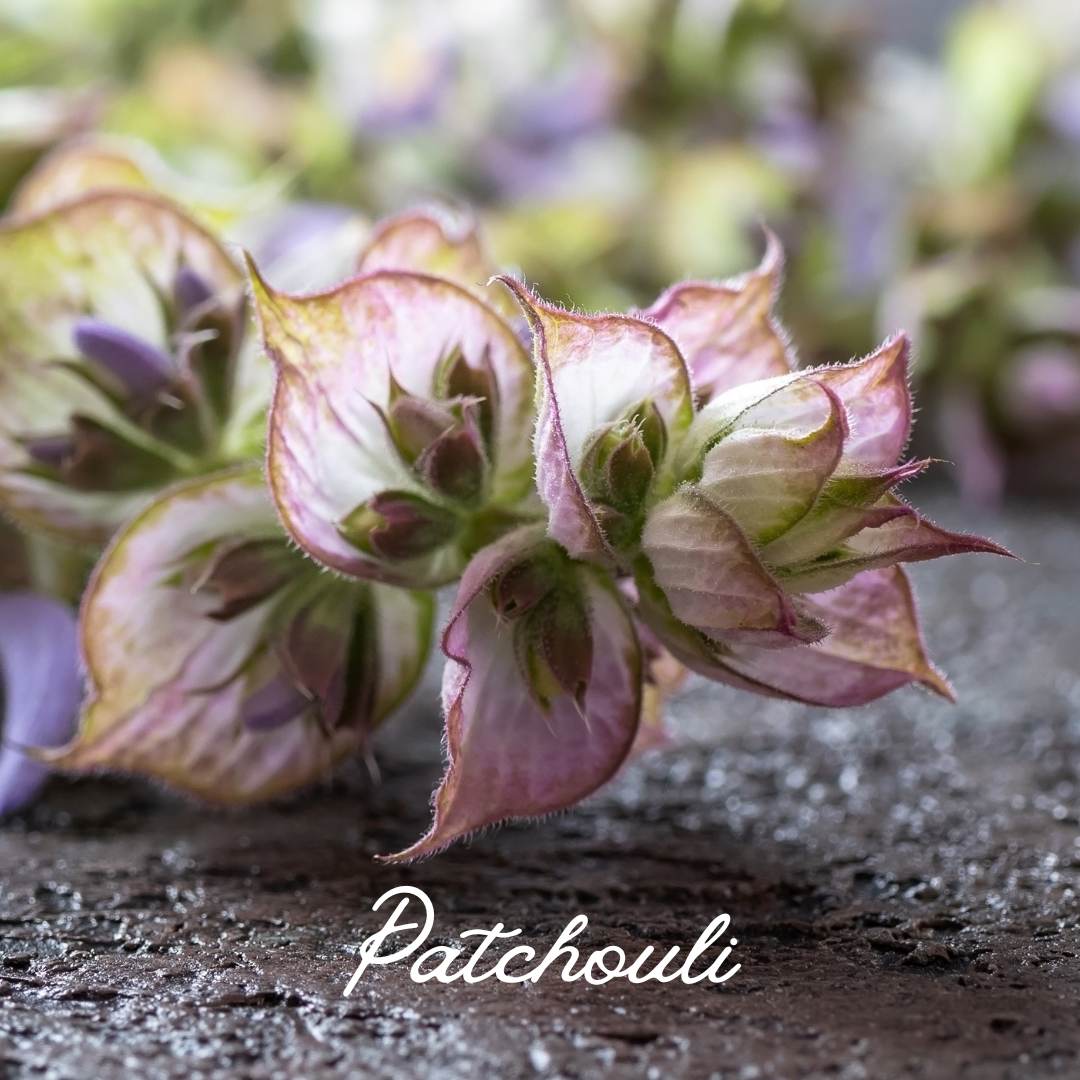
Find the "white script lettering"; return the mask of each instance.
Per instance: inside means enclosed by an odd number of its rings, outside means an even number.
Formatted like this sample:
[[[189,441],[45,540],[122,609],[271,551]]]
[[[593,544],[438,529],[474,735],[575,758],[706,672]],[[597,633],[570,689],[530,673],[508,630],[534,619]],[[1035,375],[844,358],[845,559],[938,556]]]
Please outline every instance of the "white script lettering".
[[[575,972],[581,951],[569,943],[580,936],[588,926],[588,917],[581,913],[570,920],[536,966],[509,974],[506,967],[511,960],[526,965],[534,961],[537,952],[529,945],[520,945],[505,952],[489,970],[478,972],[476,967],[496,940],[518,937],[520,929],[506,930],[500,921],[490,930],[478,928],[461,932],[460,938],[481,938],[474,951],[457,970],[452,970],[464,950],[440,944],[422,953],[410,967],[412,981],[422,983],[434,979],[445,984],[459,979],[475,984],[493,976],[502,983],[538,982],[548,969],[565,959],[560,978],[569,983],[584,977],[589,984],[601,985],[619,977],[638,984],[652,980],[667,983],[679,979],[688,986],[707,980],[717,984],[727,982],[741,967],[741,963],[722,970],[738,940],[734,939],[697,975],[691,971],[728,930],[731,916],[722,914],[713,919],[690,948],[682,965],[673,969],[681,949],[673,945],[646,975],[641,972],[656,949],[649,944],[629,966],[623,948],[611,945],[592,951]],[[359,948],[360,961],[343,993],[349,997],[369,967],[390,965],[411,956],[426,942],[434,926],[434,907],[429,897],[420,888],[399,885],[383,894],[371,907],[376,912],[391,898],[402,897],[382,926],[362,942]],[[419,930],[412,940],[383,956],[379,952],[392,935]],[[424,923],[400,921],[408,905],[417,900],[424,910]]]

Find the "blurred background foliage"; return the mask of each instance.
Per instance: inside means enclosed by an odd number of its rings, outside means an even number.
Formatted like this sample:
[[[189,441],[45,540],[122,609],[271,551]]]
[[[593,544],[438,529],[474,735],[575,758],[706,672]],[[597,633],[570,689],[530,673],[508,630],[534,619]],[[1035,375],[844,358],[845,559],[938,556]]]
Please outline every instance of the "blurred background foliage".
[[[922,423],[916,450],[948,458],[965,497],[992,503],[1009,486],[1027,492],[1080,492],[1080,4],[1075,0],[0,0],[0,193],[6,200],[39,157],[75,134],[93,132],[142,140],[157,152],[117,143],[145,176],[272,260],[274,245],[310,237],[311,282],[321,282],[317,264],[378,216],[423,201],[463,202],[478,208],[500,263],[518,268],[550,298],[588,309],[644,307],[674,278],[730,276],[753,265],[762,247],[761,221],[778,231],[790,254],[782,313],[806,364],[847,360],[901,327],[915,338]]]

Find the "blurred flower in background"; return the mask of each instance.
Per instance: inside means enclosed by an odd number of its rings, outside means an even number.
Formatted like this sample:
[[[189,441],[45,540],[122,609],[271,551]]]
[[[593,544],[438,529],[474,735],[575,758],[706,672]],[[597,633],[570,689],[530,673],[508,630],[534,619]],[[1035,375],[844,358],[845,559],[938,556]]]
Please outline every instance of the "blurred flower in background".
[[[724,278],[756,264],[764,219],[779,233],[790,253],[784,315],[809,365],[865,354],[882,335],[905,327],[916,341],[915,377],[932,420],[921,427],[919,451],[949,457],[966,498],[993,502],[1005,489],[1060,490],[1075,486],[1080,430],[1074,387],[1080,358],[1080,10],[1073,0],[571,0],[34,0],[0,0],[0,194],[9,195],[36,159],[76,133],[93,133],[98,145],[134,163],[147,180],[253,251],[271,282],[294,292],[328,286],[353,265],[373,219],[417,203],[466,201],[480,210],[500,265],[525,268],[545,295],[602,310],[645,305],[672,278]],[[101,166],[100,187],[135,182]]]

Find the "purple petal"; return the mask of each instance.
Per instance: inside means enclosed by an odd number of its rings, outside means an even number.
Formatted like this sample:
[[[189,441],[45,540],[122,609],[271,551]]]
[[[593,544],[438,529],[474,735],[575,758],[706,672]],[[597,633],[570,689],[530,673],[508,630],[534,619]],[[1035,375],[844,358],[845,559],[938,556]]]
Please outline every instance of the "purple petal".
[[[821,642],[780,651],[746,645],[718,646],[675,619],[657,586],[644,575],[637,575],[640,615],[649,628],[678,661],[706,678],[757,694],[828,707],[847,707],[868,703],[914,680],[952,701],[952,690],[926,657],[910,585],[901,569],[897,567],[865,573],[834,592],[805,599],[808,613],[830,623],[833,631]]]
[[[240,707],[240,718],[247,729],[253,731],[267,731],[272,730],[300,716],[312,703],[310,698],[306,695],[287,677],[279,675],[246,699]]]
[[[98,363],[119,379],[132,397],[148,397],[164,387],[177,376],[172,359],[161,350],[125,331],[95,318],[81,318],[74,323],[74,339],[76,347],[86,357]]]
[[[75,454],[75,441],[70,435],[57,435],[30,439],[25,444],[27,452],[36,463],[59,469]]]
[[[177,307],[182,316],[210,300],[213,295],[213,291],[203,278],[189,267],[184,266],[178,270],[174,283],[174,296]]]
[[[821,643],[780,653],[771,650],[735,647],[726,661],[733,670],[795,700],[835,707],[850,707],[868,703],[910,682],[918,682],[948,701],[956,701],[949,685],[927,658],[910,583],[901,567],[866,571],[835,590],[807,598],[807,610],[831,628],[831,634]]]
[[[60,745],[72,735],[81,692],[75,616],[69,608],[52,599],[31,594],[14,593],[0,595],[0,666],[3,670],[5,714],[2,749],[0,753],[0,815],[6,814],[30,801],[39,791],[48,774],[47,768],[26,755],[21,747]]]
[[[902,334],[889,340],[873,354],[856,363],[810,370],[808,374],[837,394],[847,410],[852,433],[845,444],[844,465],[854,471],[890,468],[896,464],[909,438],[912,419],[912,404],[908,384],[909,340]]]

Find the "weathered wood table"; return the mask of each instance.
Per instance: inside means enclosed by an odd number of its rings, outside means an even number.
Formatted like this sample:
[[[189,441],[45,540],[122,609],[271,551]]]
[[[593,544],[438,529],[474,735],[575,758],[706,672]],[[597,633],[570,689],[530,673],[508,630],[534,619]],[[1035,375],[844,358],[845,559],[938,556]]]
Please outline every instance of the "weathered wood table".
[[[439,766],[438,727],[430,701],[418,703],[383,748],[384,782],[376,788],[359,773],[293,804],[228,816],[203,812],[143,786],[118,782],[56,783],[38,809],[0,829],[0,1077],[113,1078],[117,1077],[673,1077],[1022,1078],[1080,1075],[1080,517],[1018,506],[998,518],[973,522],[1030,560],[1025,566],[979,556],[916,569],[932,647],[962,696],[956,709],[913,690],[852,713],[801,709],[693,683],[675,705],[676,724],[688,742],[645,759],[579,810],[538,825],[505,828],[415,867],[381,868],[370,855],[400,847],[420,833]],[[435,901],[437,941],[449,942],[461,929],[503,922],[534,944],[550,942],[574,913],[590,916],[584,947],[689,944],[716,913],[730,912],[742,969],[727,985],[564,983],[550,975],[535,985],[411,983],[405,965],[371,970],[350,999],[341,997],[377,895],[401,882],[421,886]],[[957,524],[947,503],[937,504],[936,517]]]

